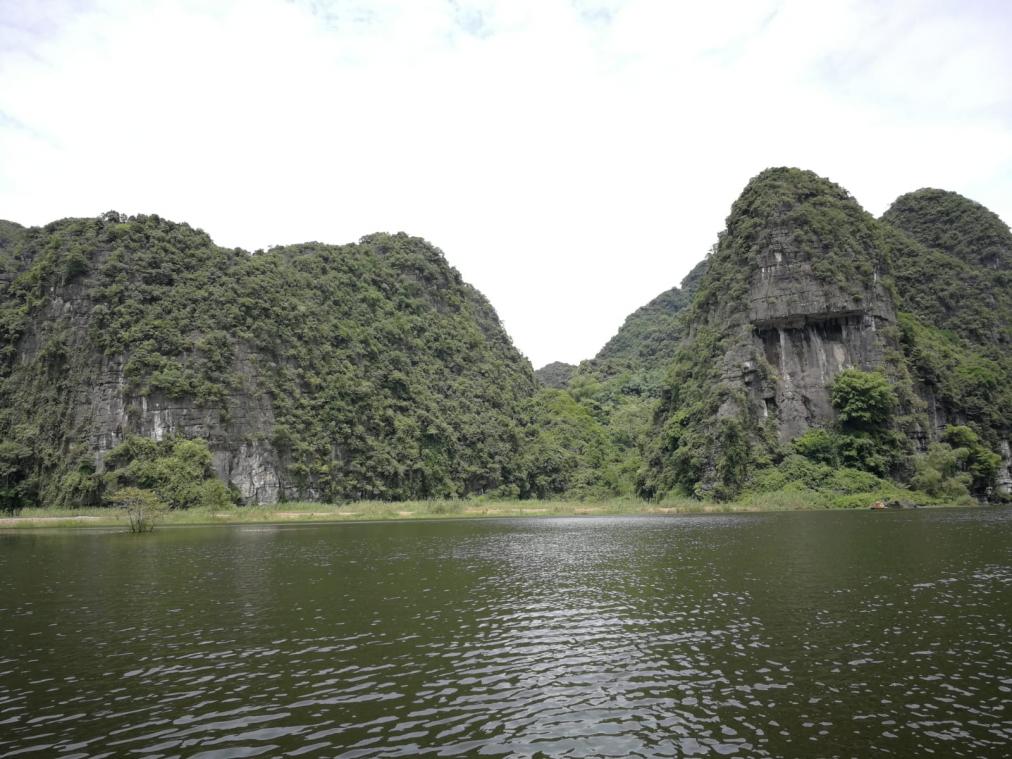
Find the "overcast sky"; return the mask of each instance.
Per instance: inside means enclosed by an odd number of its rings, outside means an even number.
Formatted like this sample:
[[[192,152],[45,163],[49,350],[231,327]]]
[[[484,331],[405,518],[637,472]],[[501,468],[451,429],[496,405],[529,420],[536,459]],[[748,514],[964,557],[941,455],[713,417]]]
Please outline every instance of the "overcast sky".
[[[769,165],[806,167],[841,184],[877,216],[901,193],[929,185],[957,191],[1012,219],[1012,2],[667,2],[663,0],[242,0],[218,3],[195,0],[0,0],[0,217],[31,224],[104,212],[153,213],[202,228],[222,245],[254,249],[309,240],[344,243],[375,231],[404,231],[427,238],[492,301],[517,345],[537,367],[554,359],[575,362],[594,355],[629,313],[681,279],[715,241],[731,204],[750,178]]]

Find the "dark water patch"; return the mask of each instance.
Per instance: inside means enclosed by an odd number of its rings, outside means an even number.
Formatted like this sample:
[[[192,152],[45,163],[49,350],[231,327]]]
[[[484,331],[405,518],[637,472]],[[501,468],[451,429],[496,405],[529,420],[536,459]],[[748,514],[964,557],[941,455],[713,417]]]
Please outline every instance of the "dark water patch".
[[[1012,517],[1007,510],[956,510],[881,514],[821,513],[655,518],[556,519],[165,530],[146,536],[79,532],[4,535],[0,546],[0,754],[58,756],[585,756],[1006,756],[1012,737]]]

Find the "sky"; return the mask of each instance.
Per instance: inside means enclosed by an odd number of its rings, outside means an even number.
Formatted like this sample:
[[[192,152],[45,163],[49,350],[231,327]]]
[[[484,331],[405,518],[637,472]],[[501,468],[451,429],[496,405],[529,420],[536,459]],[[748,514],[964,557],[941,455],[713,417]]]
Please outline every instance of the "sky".
[[[750,178],[769,166],[798,165],[846,187],[868,211],[879,216],[898,195],[925,186],[955,190],[1012,220],[1012,2],[963,0],[952,2],[683,2],[646,0],[0,0],[0,217],[30,225],[109,211],[156,214],[203,229],[221,245],[251,250],[311,240],[343,244],[381,230],[425,237],[493,303],[515,344],[537,367],[556,359],[573,363],[594,356],[630,313],[679,281],[714,243],[733,202]]]

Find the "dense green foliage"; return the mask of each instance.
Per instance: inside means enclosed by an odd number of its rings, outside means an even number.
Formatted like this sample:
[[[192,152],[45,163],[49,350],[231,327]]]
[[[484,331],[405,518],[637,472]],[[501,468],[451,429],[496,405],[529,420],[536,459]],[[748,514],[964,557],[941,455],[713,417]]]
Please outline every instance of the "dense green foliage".
[[[574,365],[563,362],[552,362],[544,366],[534,372],[536,378],[541,385],[548,388],[561,389],[565,388],[578,367]]]
[[[1001,461],[999,456],[987,448],[973,430],[965,426],[950,426],[946,428],[942,442],[932,443],[925,454],[917,456],[915,460],[916,473],[911,480],[912,486],[932,496],[947,498],[961,498],[971,494],[978,496],[989,496]]]
[[[1009,325],[1012,314],[1012,275],[1007,271],[983,268],[937,250],[929,249],[886,223],[883,227],[883,239],[889,251],[896,285],[897,304],[900,310],[909,313],[925,324],[993,352],[1012,343],[1012,329]]]
[[[407,235],[372,235],[353,245],[331,246],[313,243],[250,253],[218,247],[202,232],[152,216],[125,217],[111,212],[96,219],[70,219],[36,229],[0,228],[6,277],[0,311],[0,494],[8,503],[68,505],[84,500],[81,493],[67,491],[67,476],[93,466],[89,389],[121,370],[132,421],[143,400],[161,398],[208,410],[209,422],[195,434],[218,438],[217,445],[268,442],[277,454],[287,495],[326,499],[458,496],[522,484],[526,475],[520,467],[523,407],[535,388],[529,364],[516,352],[491,306],[446,263],[440,251]],[[269,409],[270,417],[249,418],[250,406]]]
[[[895,414],[898,404],[893,384],[881,372],[866,372],[855,369],[846,369],[834,378],[831,388],[831,400],[835,410],[838,429],[833,441],[838,462],[844,466],[867,471],[883,476],[897,472],[906,451],[905,439],[895,427]]]
[[[235,497],[222,482],[216,478],[212,466],[212,455],[205,440],[169,439],[158,441],[135,436],[131,436],[108,453],[105,459],[106,472],[101,476],[101,487],[105,498],[115,503],[117,493],[123,489],[140,489],[154,493],[170,509],[183,509],[195,507],[226,508],[234,504]]]
[[[923,483],[927,458],[915,456],[920,441],[933,439],[938,417],[969,424],[991,462],[999,441],[1008,439],[1012,420],[1012,353],[1007,348],[1012,290],[1008,285],[1009,230],[990,212],[953,194],[924,191],[902,198],[881,223],[865,212],[842,188],[807,171],[773,168],[753,179],[734,205],[690,307],[682,314],[691,331],[678,345],[663,383],[654,428],[645,439],[645,465],[639,480],[640,494],[655,499],[669,493],[725,498],[784,486],[799,471],[783,465],[795,455],[826,472],[863,471],[876,477]],[[829,429],[811,429],[787,446],[777,440],[774,421],[746,399],[746,389],[772,386],[780,377],[755,345],[744,302],[756,284],[760,258],[790,247],[792,267],[809,267],[822,290],[813,296],[818,308],[845,314],[875,308],[867,298],[885,299],[902,311],[898,325],[882,329],[884,352],[877,372],[846,370],[834,378],[831,393],[835,416]],[[967,489],[979,497],[990,492],[995,473],[987,466]],[[838,487],[829,487],[837,495],[849,495]],[[818,490],[807,475],[805,487]]]
[[[970,427],[992,448],[1012,436],[1012,232],[995,214],[956,193],[925,189],[899,197],[881,219],[890,233],[889,241],[898,290],[903,348],[915,381],[931,399]]]
[[[529,427],[530,437],[525,446],[526,469],[529,474],[526,489],[518,495],[544,498],[563,493],[575,498],[599,498],[617,494],[622,488],[623,475],[621,455],[603,425],[579,402],[567,391],[555,389],[547,389],[540,392],[533,402],[533,424]]]
[[[780,492],[801,493],[825,505],[855,505],[871,497],[899,497],[907,484],[929,499],[991,498],[1003,464],[995,452],[1012,434],[1012,234],[996,215],[953,193],[924,189],[899,198],[880,221],[868,215],[844,189],[807,171],[780,168],[757,175],[736,201],[713,250],[681,283],[631,314],[598,355],[576,367],[556,361],[535,373],[514,348],[490,304],[449,266],[438,249],[407,235],[376,234],[349,245],[301,244],[252,253],[216,246],[204,232],[152,216],[69,219],[34,229],[0,221],[0,511],[31,505],[93,506],[142,492],[173,508],[224,508],[241,498],[229,482],[229,457],[239,448],[256,451],[246,464],[275,471],[281,499],[348,500],[450,499],[466,496],[598,498],[689,496],[722,500]],[[821,406],[801,408],[785,433],[777,403],[783,401],[785,341],[792,330],[810,337],[787,346],[817,380]],[[868,328],[875,344],[830,373],[821,340]],[[777,286],[797,299],[795,314],[780,308]]]
[[[956,334],[928,326],[911,314],[900,314],[902,343],[912,374],[925,390],[930,392],[935,402],[950,410],[964,422],[971,425],[993,445],[1012,433],[1012,357],[965,339],[960,339]]]
[[[984,207],[954,192],[926,188],[902,196],[896,200],[883,216],[883,221],[904,232],[923,246],[939,251],[976,267],[1006,272],[1012,269],[1012,237],[1006,224],[995,214]]]
[[[750,495],[784,493],[795,493],[803,496],[806,502],[829,508],[865,508],[877,500],[894,499],[907,500],[912,494],[889,481],[863,470],[813,460],[798,454],[789,454],[775,466],[758,469],[749,481],[746,492]]]
[[[263,381],[271,390],[278,422],[273,441],[291,463],[288,470],[300,487],[313,490],[325,499],[443,497],[486,492],[524,478],[518,467],[520,406],[535,388],[531,369],[513,348],[489,303],[447,266],[440,252],[420,240],[402,235],[377,235],[343,248],[311,245],[272,250],[269,257],[254,256],[253,291],[263,293],[251,332],[260,354]]]
[[[885,376],[877,372],[866,372],[855,369],[847,369],[836,376],[832,382],[831,399],[838,416],[839,423],[844,430],[850,432],[870,432],[888,428],[897,402],[893,389]]]

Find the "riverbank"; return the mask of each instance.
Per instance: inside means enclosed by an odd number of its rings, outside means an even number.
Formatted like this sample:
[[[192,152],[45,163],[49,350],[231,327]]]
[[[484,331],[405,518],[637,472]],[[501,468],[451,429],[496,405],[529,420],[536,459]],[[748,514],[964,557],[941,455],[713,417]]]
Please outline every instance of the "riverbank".
[[[199,508],[169,512],[157,523],[164,526],[179,525],[410,520],[422,519],[563,516],[665,515],[676,514],[745,513],[783,511],[826,510],[827,504],[806,493],[779,492],[759,495],[733,502],[722,503],[685,498],[652,503],[636,499],[617,499],[590,502],[551,500],[542,501],[446,500],[395,502],[364,501],[338,505],[317,503],[291,503],[212,510]],[[55,527],[96,527],[127,526],[127,518],[122,512],[111,508],[95,508],[60,510],[35,508],[22,510],[17,516],[0,518],[0,529]],[[867,509],[875,499],[847,504],[850,509]]]

